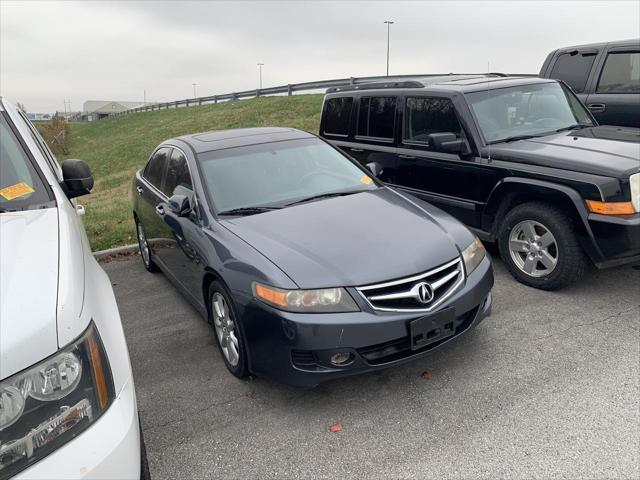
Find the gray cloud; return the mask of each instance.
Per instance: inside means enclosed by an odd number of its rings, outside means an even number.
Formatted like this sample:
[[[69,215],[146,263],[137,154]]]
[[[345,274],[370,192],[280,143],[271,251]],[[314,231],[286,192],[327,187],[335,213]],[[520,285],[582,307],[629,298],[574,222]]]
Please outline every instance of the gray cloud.
[[[486,71],[488,61],[492,71],[536,73],[549,50],[560,46],[640,36],[638,2],[331,2],[179,2],[157,1],[131,2],[16,2],[0,1],[0,92],[14,101],[24,102],[31,111],[51,111],[63,108],[63,99],[69,98],[76,110],[88,99],[141,100],[146,88],[147,98],[160,101],[191,97],[193,81],[198,83],[198,94],[212,94],[254,88],[257,83],[257,61],[264,62],[264,86],[329,78],[384,74],[387,31],[383,19],[395,20],[391,33],[391,73],[409,73]]]

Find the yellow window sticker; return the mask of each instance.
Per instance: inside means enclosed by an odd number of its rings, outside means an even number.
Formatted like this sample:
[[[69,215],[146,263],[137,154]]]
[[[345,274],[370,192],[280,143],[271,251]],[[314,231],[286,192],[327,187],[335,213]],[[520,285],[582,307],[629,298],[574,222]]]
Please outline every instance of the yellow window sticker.
[[[364,175],[360,180],[361,183],[367,185],[371,184],[372,183],[372,179],[368,176]]]
[[[0,189],[0,196],[4,197],[7,200],[11,200],[34,192],[33,188],[25,182],[21,182],[16,184]]]

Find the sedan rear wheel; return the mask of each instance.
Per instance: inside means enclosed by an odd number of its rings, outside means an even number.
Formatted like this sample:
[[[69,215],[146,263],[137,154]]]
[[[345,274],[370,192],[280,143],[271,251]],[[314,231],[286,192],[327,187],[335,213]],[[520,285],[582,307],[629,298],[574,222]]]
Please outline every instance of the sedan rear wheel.
[[[157,266],[151,257],[151,251],[147,241],[143,226],[140,222],[136,220],[136,230],[139,247],[142,260],[146,270],[150,272],[155,272],[159,271]]]

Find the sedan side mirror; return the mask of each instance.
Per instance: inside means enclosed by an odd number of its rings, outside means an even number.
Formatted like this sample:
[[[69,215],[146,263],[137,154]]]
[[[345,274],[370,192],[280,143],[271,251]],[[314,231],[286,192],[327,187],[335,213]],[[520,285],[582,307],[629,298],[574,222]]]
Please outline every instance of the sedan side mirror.
[[[440,133],[433,133],[428,136],[429,145],[435,150],[441,152],[457,154],[464,158],[470,156],[472,153],[469,145],[466,139],[457,137],[455,133],[449,132],[442,132]]]
[[[366,168],[375,176],[373,177],[380,177],[380,176],[383,172],[383,167],[377,162],[371,162],[366,164]]]
[[[68,159],[63,162],[61,167],[63,176],[62,186],[68,198],[72,198],[88,194],[94,186],[94,180],[90,168],[83,160],[75,159]]]
[[[192,209],[190,200],[188,196],[179,194],[176,194],[169,198],[168,203],[169,210],[176,215],[182,217],[189,215]]]

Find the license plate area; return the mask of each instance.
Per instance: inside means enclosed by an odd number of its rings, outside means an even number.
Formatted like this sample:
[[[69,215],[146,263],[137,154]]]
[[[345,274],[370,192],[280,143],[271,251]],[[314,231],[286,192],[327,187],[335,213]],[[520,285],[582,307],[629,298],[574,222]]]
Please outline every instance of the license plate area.
[[[409,325],[410,341],[412,350],[417,350],[451,336],[455,333],[455,321],[456,317],[454,308],[450,307],[433,314],[411,321]]]

